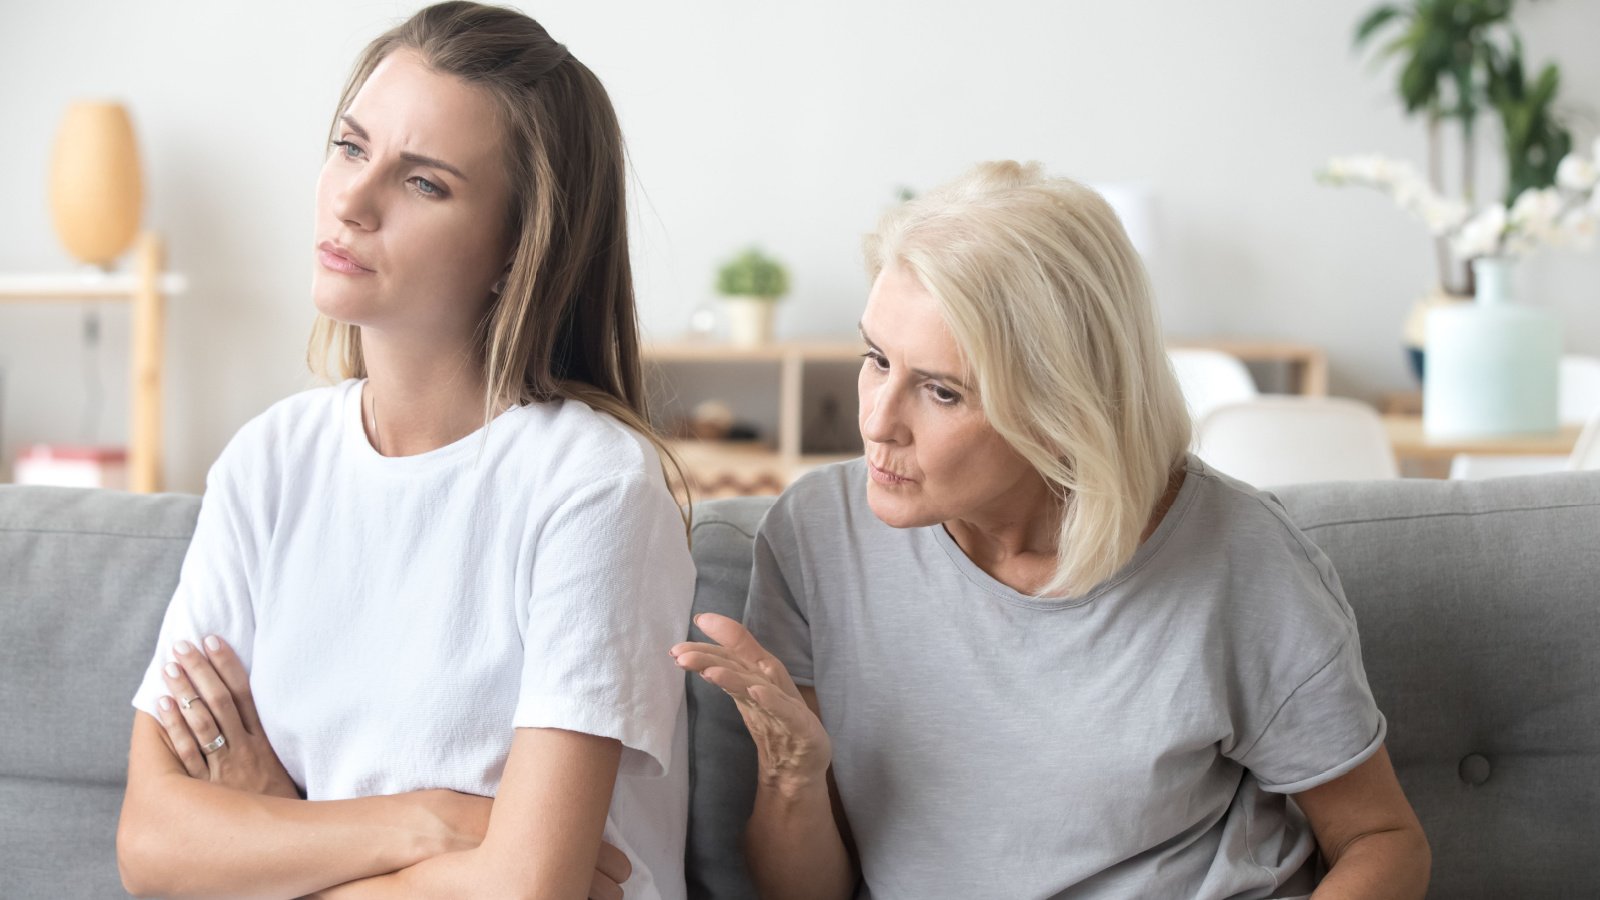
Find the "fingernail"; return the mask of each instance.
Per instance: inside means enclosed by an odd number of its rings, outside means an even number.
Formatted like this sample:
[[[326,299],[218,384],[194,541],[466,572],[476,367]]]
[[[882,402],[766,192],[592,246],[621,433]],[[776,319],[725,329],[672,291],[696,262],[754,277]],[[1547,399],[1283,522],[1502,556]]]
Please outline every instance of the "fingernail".
[[[174,663],[169,663],[165,665],[164,670],[168,677],[175,679],[181,675],[179,667]]]
[[[162,711],[170,711],[173,707],[173,702],[170,697],[163,696],[158,699],[158,705]]]
[[[192,650],[191,646],[187,641],[179,640],[174,646],[174,652],[180,656],[189,654]]]
[[[221,641],[214,635],[205,637],[204,644],[207,649],[211,651],[215,651],[219,650],[221,646]]]

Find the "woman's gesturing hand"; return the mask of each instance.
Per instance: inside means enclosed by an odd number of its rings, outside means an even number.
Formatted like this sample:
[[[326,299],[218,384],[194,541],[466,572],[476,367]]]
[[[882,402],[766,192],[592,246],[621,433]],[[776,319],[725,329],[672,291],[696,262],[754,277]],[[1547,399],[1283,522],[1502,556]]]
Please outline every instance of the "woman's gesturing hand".
[[[823,781],[831,761],[831,742],[820,720],[807,704],[783,664],[761,646],[744,626],[728,617],[709,613],[696,617],[695,624],[716,643],[684,642],[670,650],[680,667],[694,672],[732,697],[756,745],[763,782],[775,788],[802,787]]]
[[[158,713],[169,745],[190,776],[252,793],[299,798],[298,788],[287,773],[266,738],[250,692],[248,674],[232,648],[215,635],[205,639],[205,651],[183,640],[173,647],[174,661],[163,666],[163,675],[171,696],[158,699]]]

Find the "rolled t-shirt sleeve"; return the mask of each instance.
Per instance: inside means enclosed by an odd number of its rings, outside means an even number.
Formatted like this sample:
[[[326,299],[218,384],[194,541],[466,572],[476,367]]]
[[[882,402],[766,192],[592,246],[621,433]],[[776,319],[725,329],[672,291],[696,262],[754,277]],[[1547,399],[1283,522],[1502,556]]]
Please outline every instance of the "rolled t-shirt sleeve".
[[[753,548],[752,571],[744,624],[761,645],[782,662],[797,685],[813,686],[815,676],[810,623],[803,605],[805,591],[794,533],[787,516],[787,502],[781,499],[768,513],[757,530]]]
[[[1333,780],[1359,766],[1377,752],[1386,737],[1386,721],[1374,702],[1363,667],[1358,642],[1353,629],[1347,639],[1340,643],[1331,657],[1293,690],[1276,709],[1268,711],[1265,728],[1249,748],[1234,758],[1252,772],[1265,790],[1292,795]]]
[[[557,728],[617,739],[623,746],[622,774],[659,776],[670,767],[674,734],[683,705],[684,678],[668,652],[687,629],[694,589],[694,568],[677,505],[660,477],[638,472],[608,478],[580,488],[550,514],[539,530],[532,568],[532,587],[523,630],[524,660],[513,726]]]
[[[152,658],[131,703],[135,708],[157,717],[157,700],[169,692],[160,669],[173,658],[172,646],[184,639],[199,648],[205,636],[217,635],[229,643],[247,670],[251,668],[255,628],[252,582],[263,539],[259,525],[261,510],[252,510],[241,489],[237,473],[246,462],[248,438],[236,437],[209,472],[198,518],[180,570],[179,581],[163,619]]]

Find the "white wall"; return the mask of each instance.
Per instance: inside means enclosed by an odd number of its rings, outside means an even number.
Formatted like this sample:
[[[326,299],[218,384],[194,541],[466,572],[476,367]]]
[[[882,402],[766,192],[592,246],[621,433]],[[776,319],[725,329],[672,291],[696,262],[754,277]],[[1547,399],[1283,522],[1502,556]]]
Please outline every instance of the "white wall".
[[[785,335],[848,335],[865,294],[857,243],[900,184],[925,189],[981,158],[1040,158],[1055,172],[1094,181],[1143,181],[1156,191],[1161,219],[1155,274],[1168,331],[1186,336],[1247,335],[1318,341],[1331,351],[1334,392],[1366,397],[1411,386],[1397,346],[1401,319],[1432,278],[1432,251],[1421,230],[1377,196],[1316,186],[1311,173],[1328,155],[1373,151],[1421,159],[1421,129],[1400,119],[1388,77],[1350,52],[1350,27],[1373,0],[1308,3],[1277,0],[939,3],[920,0],[791,3],[551,1],[521,3],[604,79],[619,107],[637,176],[635,240],[643,322],[652,336],[673,337],[709,292],[715,262],[755,239],[791,264],[795,291],[779,313]],[[52,234],[45,186],[51,142],[65,104],[76,97],[115,96],[131,104],[145,157],[149,224],[168,237],[172,265],[190,275],[192,291],[170,304],[167,475],[173,489],[199,490],[206,468],[238,425],[275,400],[310,383],[301,358],[308,326],[312,195],[327,120],[348,67],[364,42],[416,6],[409,2],[56,1],[0,8],[0,271],[62,270],[72,265]],[[22,441],[81,439],[87,386],[77,309],[0,306],[0,366],[6,370],[2,455],[7,462]],[[1532,60],[1559,60],[1583,141],[1593,139],[1600,96],[1600,56],[1592,53],[1600,3],[1558,0],[1518,12]],[[1523,267],[1522,296],[1560,314],[1570,350],[1600,354],[1600,256],[1545,255]],[[126,313],[109,310],[100,361],[107,397],[98,438],[124,440]]]

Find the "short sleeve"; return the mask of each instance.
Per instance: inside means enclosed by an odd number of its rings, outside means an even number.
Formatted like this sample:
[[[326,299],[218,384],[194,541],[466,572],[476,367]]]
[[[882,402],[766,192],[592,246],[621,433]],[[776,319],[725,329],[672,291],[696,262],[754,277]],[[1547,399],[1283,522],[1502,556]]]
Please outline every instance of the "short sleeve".
[[[1352,632],[1327,662],[1297,686],[1269,717],[1266,727],[1250,747],[1234,758],[1252,772],[1265,790],[1291,795],[1321,785],[1353,770],[1377,752],[1386,737],[1386,722],[1371,694],[1361,660],[1358,640]]]
[[[251,667],[255,628],[253,597],[254,576],[263,538],[257,525],[265,512],[251,509],[237,478],[251,450],[244,444],[250,439],[240,432],[209,471],[196,525],[180,571],[179,581],[163,619],[151,661],[132,701],[134,707],[156,717],[158,698],[168,693],[160,668],[174,659],[171,647],[182,639],[196,646],[207,635],[218,635],[233,648],[248,671]]]
[[[801,599],[807,596],[799,559],[800,552],[788,515],[788,505],[785,497],[770,509],[758,528],[754,541],[751,579],[744,624],[761,645],[780,660],[798,685],[812,686],[815,676],[810,623]]]
[[[694,590],[694,568],[681,515],[662,478],[635,472],[592,482],[568,497],[541,525],[533,554],[531,591],[523,634],[524,660],[513,726],[531,728],[556,728],[616,739],[623,745],[622,774],[658,776],[670,769],[674,738],[683,706],[685,679],[668,652],[687,630]]]

